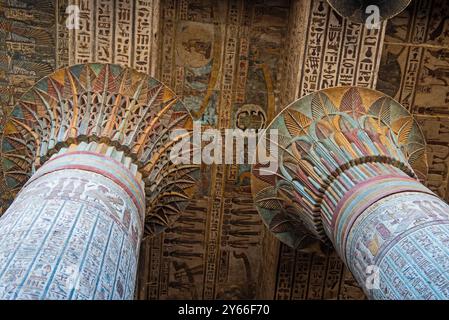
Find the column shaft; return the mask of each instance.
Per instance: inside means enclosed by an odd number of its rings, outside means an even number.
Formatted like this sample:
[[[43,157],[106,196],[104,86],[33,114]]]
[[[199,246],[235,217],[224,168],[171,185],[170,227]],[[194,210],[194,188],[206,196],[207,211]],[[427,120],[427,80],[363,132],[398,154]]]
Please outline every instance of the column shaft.
[[[387,171],[387,165],[382,165],[385,167],[384,174],[373,175],[367,174],[364,181],[357,184],[345,193],[333,211],[333,216],[328,231],[334,245],[369,298],[376,299],[449,299],[449,216],[449,206],[416,180],[405,175],[395,175]]]
[[[143,230],[144,198],[142,187],[129,169],[109,156],[93,152],[76,151],[61,154],[51,159],[35,173],[0,220],[0,299],[133,299],[140,241]]]
[[[404,192],[389,196],[378,201],[363,212],[354,223],[347,236],[344,254],[350,269],[355,277],[364,289],[368,297],[375,299],[449,299],[449,206],[434,195],[418,192]]]

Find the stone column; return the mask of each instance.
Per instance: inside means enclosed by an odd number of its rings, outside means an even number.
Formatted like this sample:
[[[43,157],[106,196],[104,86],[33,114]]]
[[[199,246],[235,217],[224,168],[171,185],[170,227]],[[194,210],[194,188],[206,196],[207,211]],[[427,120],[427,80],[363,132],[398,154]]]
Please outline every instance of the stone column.
[[[199,165],[171,162],[170,153],[180,140],[184,147],[189,140],[192,118],[187,110],[170,89],[152,77],[120,65],[93,63],[60,69],[39,81],[23,96],[6,120],[0,141],[0,159],[3,170],[2,178],[10,194],[18,194],[0,221],[0,299],[133,299],[140,240],[159,233],[171,226],[182,213],[196,189],[199,176]],[[184,129],[182,136],[171,136],[178,129]]]
[[[133,299],[140,241],[142,237],[145,207],[145,194],[140,174],[130,158],[106,145],[93,143],[84,143],[62,150],[48,161],[34,174],[21,191],[13,203],[0,220],[0,299]]]
[[[353,187],[346,189],[343,197],[339,197],[330,221],[323,219],[326,231],[340,255],[368,296],[373,299],[449,299],[449,206],[419,182],[387,164],[371,163],[348,169],[344,175],[337,176],[338,183],[343,184],[344,176],[356,176],[355,172],[364,172],[363,180],[357,180]],[[377,168],[374,174],[367,169]]]
[[[279,130],[276,143],[279,147],[278,166],[272,171],[267,165],[257,164],[253,169],[252,186],[256,205],[265,223],[280,240],[299,250],[313,250],[317,240],[333,245],[369,298],[376,299],[449,299],[449,206],[419,182],[426,179],[427,167],[424,138],[417,124],[409,113],[395,101],[374,90],[351,87],[340,87],[323,90],[304,97],[284,109],[268,128]]]

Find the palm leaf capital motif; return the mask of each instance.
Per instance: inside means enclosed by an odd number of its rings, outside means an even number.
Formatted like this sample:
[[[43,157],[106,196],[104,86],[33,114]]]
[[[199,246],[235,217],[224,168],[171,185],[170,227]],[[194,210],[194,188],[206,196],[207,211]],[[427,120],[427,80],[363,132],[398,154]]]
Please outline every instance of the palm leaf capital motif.
[[[34,168],[41,166],[51,155],[72,144],[78,144],[82,141],[99,142],[112,146],[132,159],[146,186],[147,198],[147,215],[152,217],[148,223],[153,224],[144,229],[159,232],[174,222],[195,192],[199,176],[199,166],[187,168],[182,165],[177,166],[172,163],[169,156],[174,144],[170,139],[170,134],[173,130],[191,128],[192,118],[189,112],[183,104],[169,88],[154,78],[130,68],[113,64],[87,63],[60,69],[40,80],[28,91],[22,97],[3,124],[3,134],[0,143],[4,182],[10,192],[17,192],[29,178]]]
[[[269,228],[280,240],[290,244],[297,243],[305,232],[326,242],[328,236],[325,232],[328,223],[322,218],[332,219],[332,209],[341,197],[342,190],[352,183],[346,181],[340,182],[341,176],[356,166],[392,166],[407,176],[424,180],[428,170],[424,136],[413,116],[402,106],[391,98],[375,90],[356,87],[338,87],[321,90],[303,97],[284,108],[266,129],[276,129],[281,133],[279,141],[279,162],[278,169],[270,175],[261,175],[259,171],[260,164],[254,165],[252,176],[252,191],[256,206]],[[288,207],[298,211],[293,215],[280,213]],[[363,179],[363,175],[349,174],[345,179]],[[334,189],[337,179],[341,189]],[[362,172],[371,172],[367,168]]]

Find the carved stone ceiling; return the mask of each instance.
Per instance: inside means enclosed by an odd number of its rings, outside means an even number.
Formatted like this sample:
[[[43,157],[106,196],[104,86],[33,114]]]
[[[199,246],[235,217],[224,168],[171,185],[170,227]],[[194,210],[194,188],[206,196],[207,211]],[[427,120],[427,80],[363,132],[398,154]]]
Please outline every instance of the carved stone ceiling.
[[[332,86],[353,85],[375,88],[394,97],[417,116],[427,139],[430,171],[427,186],[448,200],[449,125],[449,3],[444,0],[414,0],[404,12],[383,24],[379,30],[370,30],[342,18],[331,9],[326,1],[312,0],[220,0],[100,0],[56,1],[0,0],[0,115],[3,120],[16,99],[37,80],[56,68],[71,64],[95,61],[124,64],[155,76],[176,91],[197,119],[214,128],[243,128],[265,125],[284,106],[307,93]],[[144,242],[142,246],[137,299],[197,298],[202,299],[227,298],[326,299],[363,299],[364,295],[333,250],[322,248],[309,252],[295,251],[279,243],[266,230],[253,205],[250,190],[248,165],[203,166],[200,190],[182,217],[162,235]],[[70,3],[80,6],[81,26],[80,30],[67,30],[65,9]],[[13,197],[2,176],[0,183],[0,207],[4,210]]]

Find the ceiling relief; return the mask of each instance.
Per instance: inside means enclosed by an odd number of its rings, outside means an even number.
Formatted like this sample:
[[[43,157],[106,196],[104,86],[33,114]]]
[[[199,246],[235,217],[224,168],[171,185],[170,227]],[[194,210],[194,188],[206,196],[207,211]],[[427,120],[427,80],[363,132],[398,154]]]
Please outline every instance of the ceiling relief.
[[[376,89],[394,98],[412,114],[422,129],[427,145],[428,172],[426,186],[448,200],[449,122],[447,107],[447,61],[449,46],[449,26],[447,2],[443,0],[413,0],[404,11],[382,23],[379,29],[370,29],[345,17],[324,0],[259,0],[255,1],[233,0],[214,1],[210,0],[94,0],[79,0],[82,27],[78,30],[68,30],[65,26],[67,15],[64,8],[75,2],[67,0],[29,2],[1,0],[0,9],[0,37],[1,49],[0,73],[1,129],[5,130],[7,116],[22,94],[55,69],[75,64],[96,62],[118,64],[125,69],[129,67],[159,79],[177,95],[194,119],[209,127],[223,130],[229,128],[265,128],[283,108],[299,98],[322,89],[338,86],[355,86]],[[295,250],[277,241],[266,228],[255,207],[251,192],[249,165],[202,165],[192,201],[163,233],[142,242],[136,299],[168,299],[172,298],[199,299],[231,298],[322,299],[364,299],[364,295],[334,250],[321,246],[308,250]],[[14,195],[4,178],[0,179],[1,209],[5,210]],[[57,94],[39,88],[41,96]],[[88,77],[74,77],[85,85]],[[5,165],[0,163],[0,173],[4,177]],[[409,1],[394,1],[403,5]],[[26,159],[23,165],[30,166]]]
[[[449,24],[448,19],[449,5],[447,1],[436,0],[432,1],[413,1],[407,9],[388,22],[382,53],[382,61],[378,77],[377,89],[393,97],[414,115],[423,131],[426,139],[429,168],[429,173],[426,185],[439,196],[447,200],[449,199],[448,188],[448,166],[449,162],[448,119],[449,114],[447,110],[449,90],[446,84],[448,67],[449,41]]]
[[[159,77],[162,81],[174,88],[194,117],[207,126],[222,130],[230,128],[263,127],[275,113],[277,91],[278,67],[281,62],[281,49],[287,26],[288,1],[266,2],[242,1],[163,1],[162,6],[161,27],[164,31],[161,36],[161,66]],[[276,260],[276,249],[265,252],[262,244],[265,231],[251,199],[249,165],[213,165],[203,167],[200,190],[195,199],[175,226],[159,237],[144,244],[144,259],[151,268],[142,272],[142,286],[138,297],[154,299],[183,298],[241,298],[252,299],[260,295],[273,296],[274,278],[260,280],[264,273],[272,274],[277,265],[268,265]],[[271,283],[272,288],[267,290],[266,283]],[[260,261],[262,256],[268,257],[265,261]]]

